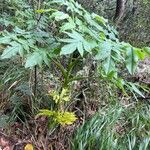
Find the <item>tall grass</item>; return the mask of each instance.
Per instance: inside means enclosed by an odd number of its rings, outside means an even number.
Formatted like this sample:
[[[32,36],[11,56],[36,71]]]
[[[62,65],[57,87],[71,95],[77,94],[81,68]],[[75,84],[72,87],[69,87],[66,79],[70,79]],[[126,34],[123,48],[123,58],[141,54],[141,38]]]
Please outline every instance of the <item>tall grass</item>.
[[[150,148],[150,106],[143,105],[137,106],[134,108],[123,108],[123,107],[119,105],[115,105],[108,108],[104,108],[92,117],[92,119],[86,122],[78,129],[77,130],[74,136],[72,143],[72,150],[149,150]]]

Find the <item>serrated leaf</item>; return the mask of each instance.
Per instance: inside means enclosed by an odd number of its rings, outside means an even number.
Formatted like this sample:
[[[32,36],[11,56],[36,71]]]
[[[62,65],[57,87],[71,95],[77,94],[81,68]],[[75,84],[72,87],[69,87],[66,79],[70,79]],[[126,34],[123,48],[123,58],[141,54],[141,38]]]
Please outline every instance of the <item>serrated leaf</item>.
[[[70,43],[72,43],[79,42],[75,39],[60,39],[61,42]]]
[[[54,12],[51,17],[54,17],[56,21],[59,21],[69,18],[69,15],[64,13],[65,12],[58,11],[56,12]]]
[[[109,41],[104,41],[103,43],[99,45],[99,50],[95,57],[96,60],[103,60],[110,56],[111,55],[112,45]]]
[[[90,53],[92,48],[91,45],[92,44],[90,44],[86,41],[84,41],[83,44],[85,50]]]
[[[138,56],[136,54],[134,50],[134,48],[130,47],[128,48],[127,49],[126,55],[127,55],[126,59],[125,63],[126,61],[126,66],[130,74],[134,74],[134,73],[136,69],[138,60]]]
[[[61,50],[60,54],[63,55],[70,54],[74,52],[77,48],[77,43],[73,43],[65,45],[61,48]]]
[[[67,112],[61,113],[63,112],[57,112],[55,116],[56,117],[56,121],[62,125],[69,125],[73,124],[76,119],[77,121],[77,118],[73,112]]]
[[[83,23],[80,19],[76,17],[75,20],[75,21],[78,26],[82,26],[83,24]]]
[[[114,61],[113,60],[111,57],[112,56],[107,57],[103,62],[103,67],[106,74],[108,74],[112,71],[116,70]]]
[[[67,23],[65,23],[61,28],[60,32],[61,31],[62,32],[68,30],[74,29],[75,28],[75,24]]]
[[[102,31],[104,31],[103,27],[99,25],[99,24],[94,21],[90,14],[86,13],[84,16],[84,17],[87,22],[88,23],[92,26],[98,29],[98,31],[104,32]]]
[[[11,40],[11,37],[9,36],[4,36],[6,37],[1,37],[0,40],[0,44],[10,44]]]
[[[67,35],[73,39],[75,39],[77,41],[83,41],[83,36],[79,33],[75,31],[71,32],[73,33],[66,32]]]
[[[18,27],[15,27],[14,31],[19,34],[24,34],[26,32]]]
[[[60,41],[67,43],[70,43],[62,47],[61,52],[61,54],[70,54],[72,53],[77,49],[81,56],[83,56],[85,50],[86,51],[90,53],[91,53],[91,50],[97,46],[97,43],[95,41],[91,40],[87,41],[87,40],[83,38],[82,34],[79,33],[75,31],[71,32],[73,33],[65,32],[70,38],[71,39],[61,39]]]
[[[29,53],[29,51],[30,47],[29,49],[30,43],[28,43],[28,41],[23,39],[19,39],[17,40],[21,45],[22,43],[22,46],[24,49],[25,50]],[[23,56],[23,52],[22,55],[20,56]]]
[[[1,56],[1,59],[10,58],[13,56],[17,55],[18,52],[21,56],[23,52],[23,48],[22,45],[16,42],[11,42],[10,45],[12,46],[9,46],[6,48]]]
[[[83,47],[83,46],[82,42],[78,42],[77,47],[78,50],[81,56],[83,57],[84,52]]]
[[[96,19],[97,21],[105,26],[106,26],[106,22],[109,22],[107,20],[100,16],[94,13],[92,13],[92,17]]]
[[[96,42],[92,40],[87,40],[89,41],[85,40],[83,42],[83,46],[86,51],[90,53],[92,53],[92,49],[93,49],[98,46]]]
[[[25,68],[31,68],[37,65],[42,66],[43,60],[48,66],[48,62],[47,53],[46,52],[41,50],[41,51],[38,50],[34,52],[28,56],[25,64]]]
[[[26,63],[25,64],[25,68],[27,68],[35,66],[39,64],[41,65],[43,60],[41,54],[37,52],[35,52],[33,53],[27,57]]]
[[[62,26],[60,31],[62,32],[68,30],[74,29],[76,26],[73,20],[72,20],[70,17],[69,22],[66,23]]]

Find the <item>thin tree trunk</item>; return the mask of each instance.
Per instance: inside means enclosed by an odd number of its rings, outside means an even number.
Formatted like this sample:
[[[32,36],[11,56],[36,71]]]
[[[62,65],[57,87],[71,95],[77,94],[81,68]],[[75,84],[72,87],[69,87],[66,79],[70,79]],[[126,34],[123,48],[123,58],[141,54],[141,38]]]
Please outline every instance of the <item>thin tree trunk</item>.
[[[116,5],[116,12],[114,18],[114,22],[118,24],[123,16],[124,15],[125,7],[126,0],[117,0]]]

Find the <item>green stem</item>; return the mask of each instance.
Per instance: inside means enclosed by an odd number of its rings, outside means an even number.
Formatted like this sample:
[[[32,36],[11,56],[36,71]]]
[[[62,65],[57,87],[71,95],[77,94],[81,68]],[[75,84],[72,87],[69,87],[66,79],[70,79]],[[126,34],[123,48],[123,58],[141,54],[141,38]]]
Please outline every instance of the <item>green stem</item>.
[[[77,58],[76,57],[75,61],[71,62],[68,67],[67,74],[69,78],[70,76],[70,75],[73,69],[78,62],[79,62],[80,58],[81,57]]]
[[[70,76],[73,69],[76,64],[78,63],[80,58],[74,59],[76,60],[72,62],[72,56],[71,56],[68,64],[68,68],[66,72],[67,76],[67,77],[64,84],[65,87],[69,85],[68,84],[70,81]]]
[[[64,85],[66,86],[67,83],[66,83],[68,76],[67,78],[67,73],[65,69],[61,64],[62,63],[55,61],[57,60],[52,59],[52,60],[57,67],[58,67],[62,74],[64,78]]]
[[[68,87],[68,82],[69,84],[72,80],[71,78],[70,80],[70,76],[73,69],[75,65],[79,62],[80,58],[80,57],[76,59],[74,60],[76,61],[72,61],[72,56],[71,56],[68,64],[68,68],[66,71],[65,69],[61,64],[61,63],[53,59],[52,60],[55,64],[60,70],[64,78],[63,86],[64,88]],[[77,79],[73,79],[73,82],[75,80]]]

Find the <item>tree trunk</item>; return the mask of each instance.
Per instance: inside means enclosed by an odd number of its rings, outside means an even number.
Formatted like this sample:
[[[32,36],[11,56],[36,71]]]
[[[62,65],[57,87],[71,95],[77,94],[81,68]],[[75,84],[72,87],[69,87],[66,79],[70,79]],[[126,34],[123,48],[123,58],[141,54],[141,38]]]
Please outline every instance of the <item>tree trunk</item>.
[[[123,17],[125,9],[125,6],[126,0],[117,0],[116,5],[116,12],[114,18],[115,23],[117,23],[118,24],[122,17]]]

